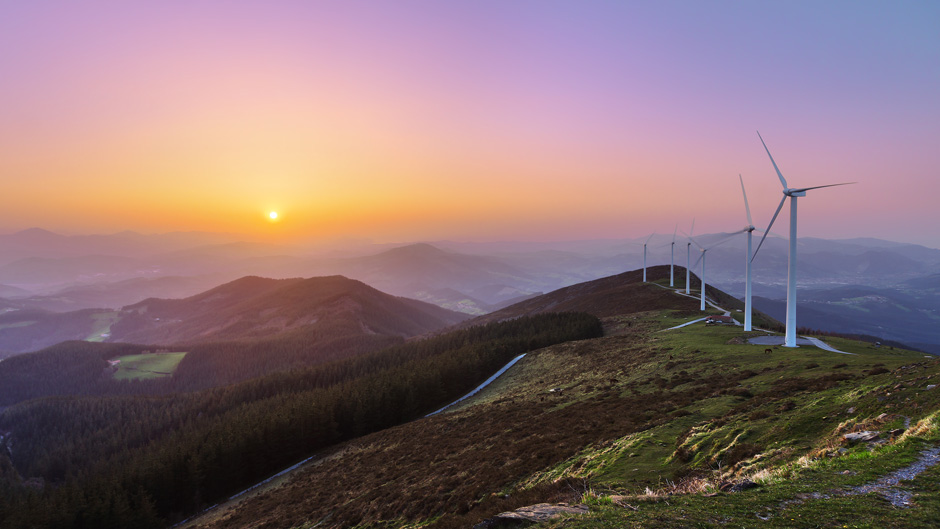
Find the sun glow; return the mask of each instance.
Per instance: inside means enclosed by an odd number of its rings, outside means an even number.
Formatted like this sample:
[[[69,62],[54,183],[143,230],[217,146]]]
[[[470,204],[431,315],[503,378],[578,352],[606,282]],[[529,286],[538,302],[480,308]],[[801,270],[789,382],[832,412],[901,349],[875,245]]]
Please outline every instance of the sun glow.
[[[268,216],[272,220],[277,220],[278,216],[278,213],[275,211],[271,211]]]

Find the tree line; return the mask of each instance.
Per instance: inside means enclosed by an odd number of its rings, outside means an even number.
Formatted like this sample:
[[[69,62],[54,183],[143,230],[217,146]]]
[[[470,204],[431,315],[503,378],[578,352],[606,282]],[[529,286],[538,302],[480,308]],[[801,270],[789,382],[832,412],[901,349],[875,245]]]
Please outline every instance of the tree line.
[[[463,395],[519,353],[566,341],[601,336],[601,324],[595,317],[579,313],[539,315],[458,331],[312,367],[276,373],[243,382],[193,392],[153,395],[50,397],[17,404],[0,413],[0,432],[7,432],[0,446],[0,527],[162,527],[226,497],[303,458],[336,443],[415,419]]]

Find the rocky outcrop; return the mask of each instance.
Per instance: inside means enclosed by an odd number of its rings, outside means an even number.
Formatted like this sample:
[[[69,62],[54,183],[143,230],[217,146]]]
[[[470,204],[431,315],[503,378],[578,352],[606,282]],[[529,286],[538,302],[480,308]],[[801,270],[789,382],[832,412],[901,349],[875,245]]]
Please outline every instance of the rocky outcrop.
[[[513,527],[521,524],[545,522],[566,514],[586,514],[589,510],[586,505],[570,505],[565,503],[551,504],[543,503],[517,509],[510,512],[505,512],[483,521],[475,525],[473,529],[493,529],[503,527]]]

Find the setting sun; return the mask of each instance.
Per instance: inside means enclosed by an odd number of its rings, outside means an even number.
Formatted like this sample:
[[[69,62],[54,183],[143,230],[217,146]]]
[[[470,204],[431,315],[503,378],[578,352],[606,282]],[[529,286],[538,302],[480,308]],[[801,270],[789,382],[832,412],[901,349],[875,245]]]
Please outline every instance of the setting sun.
[[[278,213],[275,211],[271,211],[268,216],[272,220],[276,220],[278,217]]]

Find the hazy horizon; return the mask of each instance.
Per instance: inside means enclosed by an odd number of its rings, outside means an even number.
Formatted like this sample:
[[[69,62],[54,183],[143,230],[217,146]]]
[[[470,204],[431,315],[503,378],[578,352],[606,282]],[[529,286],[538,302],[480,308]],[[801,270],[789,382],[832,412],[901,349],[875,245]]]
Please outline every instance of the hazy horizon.
[[[654,241],[664,238],[671,239],[673,235],[664,231],[633,237],[624,237],[544,238],[492,238],[478,237],[423,239],[395,239],[381,240],[364,237],[343,237],[312,239],[300,238],[288,241],[250,234],[233,232],[217,232],[197,230],[179,230],[160,232],[144,232],[130,229],[102,232],[83,232],[64,230],[53,230],[36,226],[7,232],[0,232],[0,236],[8,236],[36,230],[66,237],[107,237],[132,234],[144,237],[155,237],[177,235],[186,235],[214,237],[227,240],[218,244],[252,243],[299,247],[321,246],[326,247],[350,244],[387,247],[404,246],[418,244],[430,244],[451,243],[461,245],[500,245],[518,243],[544,246],[563,245],[567,243],[615,242],[644,240],[649,236]],[[895,239],[863,236],[855,237],[821,237],[801,234],[799,238],[844,241],[871,239],[900,244],[911,244],[933,249],[940,249],[940,245],[934,246],[913,240]],[[775,228],[768,238],[786,239],[786,235]],[[696,235],[701,236],[727,235],[734,232],[699,233],[696,229]],[[680,233],[675,239],[685,241],[687,237]],[[656,251],[663,250],[657,246]]]

